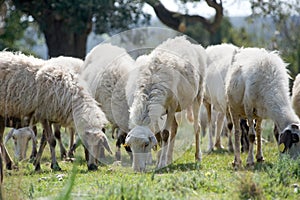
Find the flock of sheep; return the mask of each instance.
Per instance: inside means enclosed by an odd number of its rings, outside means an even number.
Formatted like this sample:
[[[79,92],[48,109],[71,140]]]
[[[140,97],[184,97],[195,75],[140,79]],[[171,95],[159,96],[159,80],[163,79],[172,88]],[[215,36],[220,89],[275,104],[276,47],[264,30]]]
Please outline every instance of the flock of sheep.
[[[294,159],[300,154],[300,121],[296,113],[300,115],[300,76],[297,77],[294,83],[292,99],[289,94],[289,76],[285,64],[277,52],[271,52],[258,48],[242,48],[229,44],[225,44],[210,46],[205,49],[200,44],[192,44],[184,35],[163,42],[150,53],[139,57],[135,60],[122,48],[108,44],[100,44],[90,51],[84,60],[68,57],[60,57],[43,60],[22,54],[5,51],[0,52],[0,85],[1,177],[1,183],[3,178],[2,157],[8,169],[13,167],[12,160],[3,142],[4,128],[11,126],[21,129],[12,129],[8,134],[5,141],[12,137],[15,141],[15,153],[20,159],[24,158],[29,138],[33,140],[32,156],[36,170],[40,170],[40,161],[45,145],[49,142],[51,153],[51,168],[60,169],[56,159],[55,151],[56,141],[54,135],[60,139],[59,131],[53,132],[52,125],[62,126],[70,129],[72,139],[75,131],[84,145],[88,169],[93,170],[97,169],[97,160],[105,150],[112,154],[104,129],[108,122],[117,130],[117,145],[116,159],[120,160],[120,148],[123,143],[132,158],[132,166],[135,171],[143,172],[152,161],[151,150],[161,147],[157,153],[156,166],[161,169],[172,162],[176,135],[178,126],[175,113],[186,110],[193,121],[196,148],[195,157],[196,161],[201,161],[199,113],[202,102],[207,111],[209,126],[209,150],[221,147],[221,132],[226,118],[229,142],[228,147],[230,151],[234,151],[234,167],[239,168],[242,163],[240,155],[241,128],[240,119],[246,119],[249,126],[248,137],[250,141],[246,165],[254,165],[254,140],[257,144],[256,159],[258,163],[264,160],[262,149],[261,126],[262,119],[272,119],[280,134],[278,138],[279,151],[283,153],[288,152]],[[41,123],[43,130],[39,151],[36,150],[36,136],[31,129],[38,123]],[[213,111],[218,113],[216,128],[216,138],[214,144],[212,116]],[[164,124],[160,128],[159,123],[164,115],[167,115]],[[234,144],[232,140],[232,131],[234,135]],[[19,122],[17,127],[15,122]]]

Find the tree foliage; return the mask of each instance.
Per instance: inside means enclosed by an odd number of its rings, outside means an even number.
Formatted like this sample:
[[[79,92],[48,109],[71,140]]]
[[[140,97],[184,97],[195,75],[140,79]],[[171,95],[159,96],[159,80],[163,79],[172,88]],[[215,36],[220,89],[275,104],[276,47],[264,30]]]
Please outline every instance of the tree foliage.
[[[2,4],[9,5],[11,12],[6,16],[11,19],[18,11],[20,19],[30,16],[37,22],[42,33],[44,33],[49,52],[48,51],[49,56],[68,55],[80,57],[84,57],[86,53],[86,43],[88,34],[93,30],[97,33],[114,33],[141,25],[149,22],[150,16],[144,13],[141,9],[143,5],[140,1],[116,0],[50,0],[46,1],[34,0],[7,0],[2,2]],[[5,32],[9,33],[10,29],[9,24],[5,22]],[[0,37],[4,39],[4,33]]]
[[[290,1],[282,0],[265,1],[257,0],[250,0],[252,7],[252,16],[255,17],[261,16],[266,17],[271,17],[276,26],[276,31],[274,34],[274,38],[275,48],[281,51],[286,61],[290,64],[289,68],[293,76],[300,72],[300,42],[299,37],[300,15],[300,7],[299,0],[288,0]]]

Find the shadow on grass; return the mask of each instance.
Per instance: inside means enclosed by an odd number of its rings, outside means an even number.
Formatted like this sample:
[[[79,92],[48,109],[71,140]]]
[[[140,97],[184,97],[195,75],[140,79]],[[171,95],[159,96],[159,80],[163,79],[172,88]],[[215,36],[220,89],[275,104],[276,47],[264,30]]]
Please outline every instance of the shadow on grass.
[[[201,168],[201,167],[200,163],[196,162],[191,162],[193,163],[185,163],[171,164],[166,167],[158,169],[153,170],[152,173],[157,174],[168,173],[172,173],[180,171],[180,172],[191,171],[200,170]]]
[[[211,151],[204,151],[204,154],[210,155],[211,154],[232,154],[233,156],[233,152],[231,152],[227,149],[224,148],[220,149],[214,149]]]

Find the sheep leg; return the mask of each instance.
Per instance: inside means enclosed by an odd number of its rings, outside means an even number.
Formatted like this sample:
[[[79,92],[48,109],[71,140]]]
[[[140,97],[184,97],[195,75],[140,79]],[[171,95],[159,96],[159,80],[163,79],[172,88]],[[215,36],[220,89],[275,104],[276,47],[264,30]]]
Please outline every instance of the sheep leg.
[[[44,120],[42,124],[44,129],[45,129],[46,137],[46,138],[48,142],[50,147],[50,151],[52,160],[51,165],[51,169],[56,170],[61,170],[61,169],[58,164],[56,158],[55,151],[56,141],[53,135],[51,125],[48,121]]]
[[[124,144],[125,138],[123,135],[124,134],[117,134],[116,148],[115,157],[116,161],[121,161],[121,145]],[[118,131],[120,131],[119,129]]]
[[[242,145],[241,150],[243,152],[248,152],[249,150],[249,141],[248,136],[249,128],[247,122],[247,120],[245,119],[241,119],[240,122],[240,126],[242,131],[241,144]]]
[[[45,147],[47,142],[45,130],[43,130],[43,133],[41,138],[40,147],[35,159],[33,165],[34,163],[35,169],[35,171],[40,171],[41,169],[40,164],[40,160]]]
[[[257,140],[257,147],[256,158],[257,162],[263,162],[264,160],[262,149],[261,131],[261,125],[262,121],[261,119],[257,119],[256,123],[256,127],[254,128],[256,128]]]
[[[175,142],[175,137],[177,133],[178,124],[176,120],[175,115],[173,121],[171,128],[171,134],[169,138],[169,144],[167,154],[167,163],[168,165],[172,163],[173,159],[173,154]]]
[[[96,148],[100,147],[97,145],[90,145],[90,149],[91,148],[89,152],[88,150],[88,170],[94,171],[97,170],[98,166],[97,168],[96,162],[96,158],[99,158],[99,152],[101,151],[95,151],[95,147]],[[94,152],[95,155],[91,155],[93,154],[90,152]]]
[[[12,170],[13,164],[13,162],[4,144],[3,143],[3,137],[5,126],[5,120],[4,118],[0,116],[0,146],[2,153],[2,154],[4,157],[5,163],[6,161],[6,169],[11,170]],[[3,173],[2,170],[1,173]]]
[[[232,115],[232,122],[233,120],[235,142],[234,141],[235,146],[234,153],[235,154],[234,159],[233,166],[236,170],[237,169],[241,167],[242,160],[241,162],[241,157],[240,140],[240,133],[239,118],[238,116]]]
[[[208,152],[214,151],[213,150],[213,131],[212,133],[213,129],[211,119],[211,104],[209,104],[209,103],[205,101],[203,102],[207,112],[207,116],[209,127],[209,137]]]
[[[70,153],[68,153],[74,155],[74,153],[76,150],[76,149],[82,142],[80,138],[81,137],[76,137],[76,141],[75,142],[72,146],[70,150]]]
[[[30,156],[30,160],[32,163],[37,155],[37,151],[36,142],[33,142],[32,140],[33,148],[32,146],[32,151]],[[35,135],[36,138],[37,134],[37,128],[35,124],[33,127],[32,125],[32,129]]]
[[[70,140],[69,146],[68,157],[70,158],[74,158],[74,154],[72,150],[71,152],[71,150],[74,144],[75,130],[73,128],[69,128]]]
[[[160,153],[160,158],[157,168],[161,168],[166,166],[167,165],[167,161],[166,157],[168,144],[169,135],[169,131],[165,129],[162,131],[161,131],[162,145]]]
[[[232,135],[233,125],[229,110],[229,109],[228,107],[226,114],[227,123],[227,127],[225,128],[227,128],[228,140],[228,148],[229,152],[234,152],[233,144],[232,139]]]
[[[254,148],[255,136],[256,136],[253,120],[251,117],[248,117],[249,129],[249,147],[247,161],[247,166],[253,166],[254,164]]]
[[[217,124],[216,135],[215,147],[218,149],[222,149],[224,148],[221,143],[221,134],[223,127],[224,123],[224,119],[225,115],[223,113],[219,112],[217,117],[217,121],[216,124]]]
[[[59,144],[60,148],[61,158],[62,160],[66,158],[67,155],[66,150],[62,142],[61,136],[61,132],[60,130],[61,126],[58,124],[53,124],[54,129],[54,133],[55,137],[57,140]]]
[[[200,107],[202,100],[202,98],[200,94],[199,93],[193,103],[193,109],[194,121],[193,128],[194,128],[195,140],[196,149],[195,156],[195,161],[196,161],[200,162],[202,159],[202,155],[200,145],[200,131],[199,114]],[[211,131],[210,132],[211,134]]]

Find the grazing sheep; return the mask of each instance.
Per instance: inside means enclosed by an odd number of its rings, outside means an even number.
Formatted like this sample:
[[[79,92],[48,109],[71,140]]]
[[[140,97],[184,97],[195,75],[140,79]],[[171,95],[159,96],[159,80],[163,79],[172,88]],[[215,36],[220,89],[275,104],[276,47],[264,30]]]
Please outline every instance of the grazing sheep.
[[[240,134],[239,121],[242,117],[248,120],[249,128],[249,139],[250,143],[247,160],[247,165],[250,166],[254,164],[254,147],[255,135],[257,139],[257,146],[256,159],[259,162],[264,160],[261,147],[262,143],[261,138],[261,125],[262,119],[269,118],[273,120],[281,133],[279,144],[281,144],[282,152],[290,148],[296,147],[299,153],[299,125],[300,121],[292,108],[289,95],[289,76],[287,72],[286,65],[279,56],[277,52],[269,52],[264,49],[254,48],[246,48],[240,50],[234,57],[232,66],[230,67],[226,81],[226,94],[228,102],[228,106],[235,131],[235,156],[233,164],[236,168],[241,167],[240,146]],[[287,142],[288,137],[293,139]],[[254,119],[256,123],[254,127]]]
[[[300,116],[300,74],[298,74],[295,78],[294,83],[293,81],[292,95],[291,100],[293,109],[294,109],[296,114],[299,116]]]
[[[126,87],[126,91],[130,108],[130,126],[131,130],[126,137],[126,144],[131,147],[133,155],[133,169],[136,171],[144,171],[152,148],[157,142],[154,134],[159,132],[158,121],[163,115],[168,114],[162,131],[159,133],[162,140],[162,147],[160,157],[157,166],[159,168],[163,167],[172,162],[172,156],[177,128],[177,123],[175,117],[176,112],[186,109],[192,104],[194,119],[194,129],[196,141],[196,148],[195,159],[201,161],[201,154],[199,137],[200,129],[198,119],[199,108],[202,101],[203,85],[205,75],[206,61],[206,54],[203,48],[199,45],[192,44],[184,37],[177,37],[173,39],[169,39],[157,47],[147,56],[145,55],[138,58],[136,64],[138,68],[135,72],[131,73]]]
[[[14,142],[15,156],[20,161],[26,158],[26,154],[29,140],[33,141],[32,142],[32,151],[36,151],[36,145],[37,141],[36,140],[36,136],[33,130],[29,127],[22,127],[24,128],[15,129],[11,129],[5,138],[5,142],[3,143],[6,144],[7,143],[9,139],[13,138]]]
[[[214,146],[219,149],[222,148],[221,143],[221,134],[223,127],[224,122],[224,118],[226,113],[227,104],[225,96],[225,78],[227,74],[229,66],[230,66],[234,55],[239,48],[231,44],[222,44],[210,46],[206,48],[206,52],[208,56],[208,63],[206,77],[205,89],[203,104],[205,105],[208,115],[208,123],[210,124],[209,139],[209,146],[208,150],[209,152],[213,150]],[[211,115],[212,105],[214,110],[218,112],[216,123],[216,140],[214,145],[213,143],[213,129],[211,121]],[[229,151],[233,151],[232,139],[231,134],[231,128],[230,125],[227,129],[228,135],[228,145]]]
[[[83,60],[76,58],[72,57],[60,56],[58,57],[52,58],[45,62],[58,63],[63,63],[65,68],[67,68],[74,73],[79,74],[82,70]],[[67,158],[67,153],[69,157],[73,157],[73,153],[71,150],[72,145],[73,147],[75,131],[74,128],[67,128],[69,129],[70,137],[69,149],[68,154],[65,148],[61,139],[61,131],[60,133],[61,125],[54,122],[53,127],[54,131],[54,135],[57,140],[59,144],[61,155],[61,159]],[[21,147],[20,145],[23,144],[28,144],[28,141],[27,134],[23,134],[22,130],[19,135],[18,140],[14,147],[16,147],[21,148],[21,152],[15,152],[16,155],[24,155],[26,154],[25,150],[27,149],[27,145]],[[27,119],[25,124],[19,120],[13,119],[12,122],[16,121],[15,122],[14,128],[19,128],[24,127],[29,125],[29,120]],[[47,141],[46,142],[45,137],[41,137],[44,139],[42,140],[41,141],[41,146],[46,145]],[[36,151],[34,148],[32,154],[30,157],[33,158],[36,156]],[[36,127],[34,124],[33,128],[36,129]],[[35,134],[37,135],[36,131]],[[24,159],[25,157],[21,158]]]
[[[106,136],[101,130],[105,123],[107,122],[104,114],[98,106],[96,102],[85,87],[84,82],[79,79],[77,75],[73,73],[61,63],[53,62],[47,62],[30,56],[26,56],[20,53],[14,53],[4,51],[0,53],[0,110],[3,115],[0,119],[0,133],[3,135],[5,124],[5,118],[10,117],[22,118],[28,116],[31,120],[31,124],[41,122],[45,132],[45,136],[50,146],[52,160],[51,164],[51,168],[56,169],[60,169],[56,160],[55,151],[55,147],[56,143],[54,139],[51,127],[51,123],[59,123],[63,126],[68,127],[74,127],[80,134],[83,142],[90,152],[88,163],[88,169],[96,169],[96,163],[94,158],[98,151],[99,146],[105,147],[110,153],[111,151]],[[40,169],[40,161],[45,144],[40,147],[40,148],[34,163],[36,171]],[[1,146],[4,147],[4,155],[7,165],[11,165],[12,162],[1,140]]]
[[[76,74],[80,74],[82,71],[83,63],[84,63],[82,59],[72,57],[68,56],[60,56],[58,57],[54,57],[46,61],[46,62],[54,64],[63,65],[63,67],[68,69],[71,72]],[[54,131],[54,135],[57,140],[59,144],[61,155],[61,159],[63,159],[67,157],[73,157],[73,151],[71,150],[74,143],[75,130],[71,127],[68,127],[68,129],[70,136],[69,149],[68,154],[65,148],[61,139],[61,133],[60,128],[61,130],[61,125],[58,123],[54,123],[53,126]],[[46,145],[46,140],[41,140],[41,146]]]
[[[117,145],[116,159],[121,160],[120,150],[121,144],[124,144],[126,135],[129,131],[128,123],[129,119],[129,107],[127,103],[125,89],[126,84],[129,73],[134,70],[134,64],[135,62],[126,51],[125,49],[109,44],[99,44],[91,50],[91,51],[86,57],[83,69],[82,76],[86,81],[95,99],[99,103],[102,110],[105,114],[107,118],[112,124],[114,128],[118,128],[117,140],[116,147]],[[128,152],[131,148],[126,147]]]

